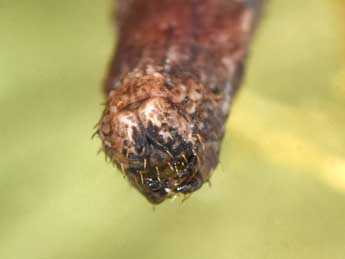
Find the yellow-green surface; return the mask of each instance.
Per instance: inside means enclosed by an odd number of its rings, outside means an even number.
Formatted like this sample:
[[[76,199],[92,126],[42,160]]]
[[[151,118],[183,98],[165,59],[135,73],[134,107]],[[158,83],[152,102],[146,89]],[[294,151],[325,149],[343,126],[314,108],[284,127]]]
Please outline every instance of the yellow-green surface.
[[[91,1],[73,0],[51,1],[35,0],[20,1],[1,0],[0,6],[0,259],[83,259],[138,258],[142,259],[169,258],[195,259],[212,258],[261,259],[322,258],[345,259],[345,71],[341,66],[341,23],[338,2],[324,0],[302,1],[271,0],[254,47],[246,82],[235,104],[222,150],[221,163],[212,180],[212,188],[206,186],[181,205],[180,201],[169,201],[153,210],[151,205],[124,181],[120,173],[104,162],[104,157],[95,155],[100,144],[98,140],[91,140],[92,130],[100,115],[102,99],[100,87],[106,64],[112,51],[113,37],[110,21],[110,1]]]

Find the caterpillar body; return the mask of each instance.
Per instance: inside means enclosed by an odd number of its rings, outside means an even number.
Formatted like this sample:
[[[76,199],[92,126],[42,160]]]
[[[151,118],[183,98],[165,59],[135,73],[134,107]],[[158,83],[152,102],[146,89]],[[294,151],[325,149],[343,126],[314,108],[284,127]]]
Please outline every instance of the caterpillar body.
[[[98,132],[105,153],[126,176],[131,184],[152,203],[157,204],[179,193],[189,194],[199,189],[210,177],[217,164],[226,121],[229,113],[232,101],[241,83],[249,45],[262,3],[258,0],[131,0],[119,0],[117,9],[118,41],[115,55],[109,67],[103,90],[106,97],[106,106],[99,124]]]

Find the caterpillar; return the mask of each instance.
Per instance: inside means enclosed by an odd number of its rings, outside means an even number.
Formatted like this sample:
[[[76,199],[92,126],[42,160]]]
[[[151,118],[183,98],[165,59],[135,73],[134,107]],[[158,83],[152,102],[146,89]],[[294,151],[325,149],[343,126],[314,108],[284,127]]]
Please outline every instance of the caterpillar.
[[[262,0],[119,0],[117,4],[117,18],[118,38],[115,54],[110,64],[104,85],[104,93],[106,97],[106,105],[99,124],[97,132],[102,142],[102,150],[125,175],[129,182],[153,204],[157,204],[180,193],[191,194],[208,181],[218,163],[220,148],[226,122],[234,96],[239,88],[243,77],[246,59],[254,28],[260,13]]]

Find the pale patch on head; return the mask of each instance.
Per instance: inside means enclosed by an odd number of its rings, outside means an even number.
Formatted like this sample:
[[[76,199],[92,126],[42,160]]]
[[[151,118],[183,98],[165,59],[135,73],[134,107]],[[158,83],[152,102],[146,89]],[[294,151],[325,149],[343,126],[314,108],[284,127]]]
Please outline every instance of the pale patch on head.
[[[158,114],[161,112],[162,108],[161,103],[156,99],[152,100],[152,99],[143,104],[140,108],[139,113],[140,118],[145,118],[144,120],[150,119],[156,127],[161,127],[161,120],[158,119]]]
[[[111,121],[103,119],[103,123],[102,130],[101,134],[103,134],[104,142],[103,142],[106,147],[110,148],[113,146],[118,147],[112,155],[119,161],[125,161],[126,157],[122,154],[122,150],[126,149],[127,153],[130,152],[135,152],[135,141],[134,137],[135,133],[135,129],[137,134],[141,134],[140,122],[135,113],[128,111],[123,111],[116,114],[111,120]],[[109,137],[108,134],[112,131],[112,133]],[[111,130],[107,130],[109,126]],[[106,119],[110,116],[105,116]]]
[[[172,138],[170,130],[173,129],[177,130],[178,134],[182,136],[186,141],[192,141],[192,131],[190,123],[181,115],[178,112],[166,99],[162,98],[152,98],[148,100],[139,107],[138,114],[141,121],[145,128],[149,128],[150,124],[158,129],[157,134],[161,136],[166,141]]]
[[[122,125],[123,128],[126,128],[128,137],[128,139],[130,142],[134,142],[133,135],[133,128],[139,128],[139,122],[134,113],[125,111],[126,112],[119,113],[114,119],[114,123],[117,125]]]

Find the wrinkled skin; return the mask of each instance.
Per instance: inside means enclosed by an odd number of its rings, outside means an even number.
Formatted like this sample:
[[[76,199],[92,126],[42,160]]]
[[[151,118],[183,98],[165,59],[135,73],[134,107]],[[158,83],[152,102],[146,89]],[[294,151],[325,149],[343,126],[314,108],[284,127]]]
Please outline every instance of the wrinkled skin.
[[[110,66],[104,89],[107,99],[106,107],[99,125],[98,134],[102,140],[104,152],[128,178],[131,184],[143,194],[150,202],[157,204],[178,193],[189,194],[200,188],[210,177],[218,162],[221,141],[223,137],[225,122],[228,116],[232,100],[241,82],[245,60],[254,22],[258,13],[259,1],[211,0],[198,1],[192,0],[135,0],[127,1],[119,1],[118,23],[119,27],[119,40],[115,57]]]

